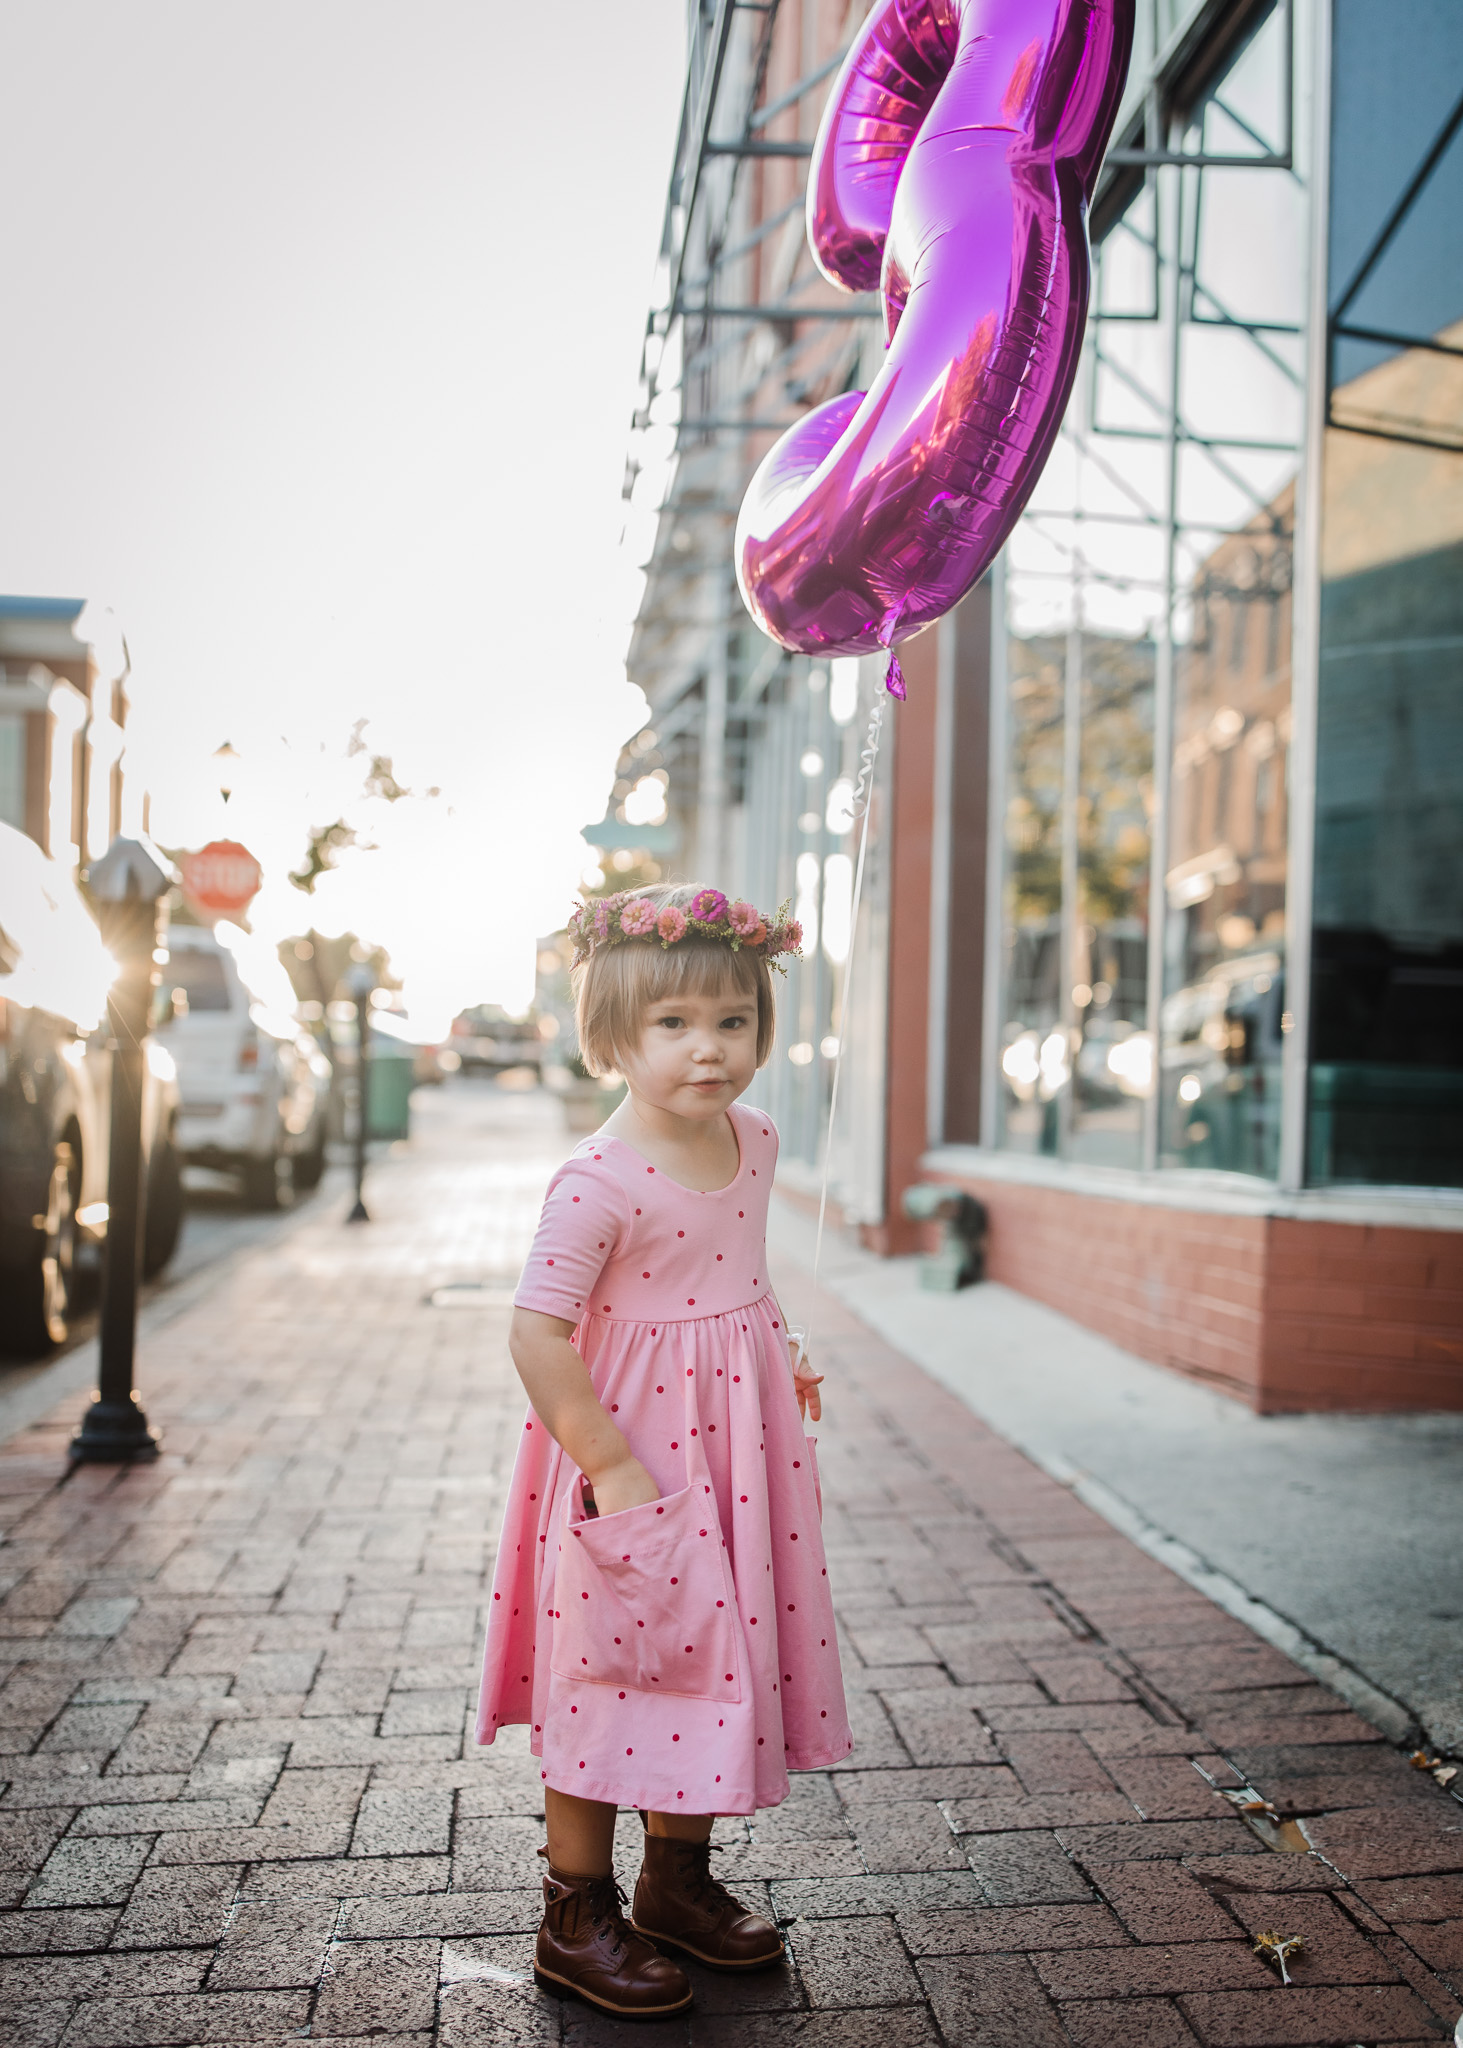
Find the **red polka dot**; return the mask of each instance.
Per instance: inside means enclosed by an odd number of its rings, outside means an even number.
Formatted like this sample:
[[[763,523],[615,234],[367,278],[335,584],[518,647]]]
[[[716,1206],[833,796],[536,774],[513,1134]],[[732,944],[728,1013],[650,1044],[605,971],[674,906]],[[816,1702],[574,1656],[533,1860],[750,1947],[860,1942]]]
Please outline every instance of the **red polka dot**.
[[[679,1742],[680,1738],[678,1733],[673,1733],[671,1740],[674,1742]]]
[[[658,1505],[656,1510],[657,1514],[663,1514],[664,1510],[663,1506]]]
[[[679,1446],[677,1441],[673,1441],[670,1446],[673,1451],[677,1450]]]
[[[556,1263],[552,1258],[548,1258],[546,1262],[548,1266],[552,1266]]]
[[[739,1211],[738,1214],[739,1218],[744,1217],[745,1211]]]
[[[698,1431],[694,1426],[689,1434],[693,1439],[698,1435]]]
[[[678,1584],[678,1576],[672,1576],[669,1582],[673,1585]]]
[[[494,1600],[501,1600],[501,1594],[497,1592],[494,1592]]]
[[[643,1278],[648,1279],[652,1276],[649,1271],[645,1271],[642,1275]]]
[[[605,1249],[605,1241],[600,1241],[598,1248]]]
[[[733,1682],[733,1674],[730,1673],[725,1674],[725,1679],[728,1683]],[[718,1777],[718,1782],[720,1781]]]
[[[525,1430],[531,1430],[533,1425],[531,1421],[525,1422]]]
[[[587,1591],[582,1591],[581,1598],[587,1601],[589,1596]]]
[[[687,1377],[694,1377],[694,1368],[687,1368]]]
[[[793,1464],[794,1469],[800,1469],[800,1461],[794,1459]]]
[[[717,1426],[713,1423],[708,1425],[708,1433],[714,1433]]]
[[[577,1714],[577,1705],[571,1705],[571,1714]]]
[[[723,1376],[723,1369],[718,1368],[716,1374],[719,1377]]]
[[[683,1239],[685,1236],[685,1230],[678,1230],[677,1234],[679,1238]]]
[[[637,1622],[637,1627],[644,1628],[645,1625],[642,1619]]]
[[[748,1496],[744,1495],[741,1495],[740,1498],[741,1503],[745,1504],[748,1500]]]
[[[733,1376],[734,1383],[739,1383],[741,1376],[738,1374]]]
[[[716,1256],[717,1258],[717,1262],[722,1262],[723,1255],[718,1253]]]
[[[757,1617],[750,1617],[750,1625],[757,1625]]]
[[[647,1167],[646,1171],[649,1174],[653,1174],[656,1170],[652,1167]]]
[[[618,1412],[619,1404],[615,1403],[611,1405],[611,1413]]]
[[[798,1538],[797,1532],[790,1532],[790,1540],[796,1541]]]
[[[577,1203],[582,1199],[577,1195],[572,1197],[573,1202]]]
[[[758,1737],[758,1746],[763,1746],[765,1738]]]
[[[723,1600],[718,1600],[715,1605],[719,1608],[723,1608],[725,1604]]]
[[[699,1532],[700,1537],[705,1537],[708,1532],[704,1527]]]
[[[688,1298],[687,1305],[695,1306],[695,1298]]]
[[[585,1764],[582,1759],[579,1763],[578,1767],[582,1770],[585,1768]]]
[[[756,1169],[752,1169],[752,1177],[756,1178]]]
[[[663,1385],[657,1385],[656,1390],[657,1394],[661,1394],[665,1391]]]
[[[633,1746],[626,1748],[626,1755],[629,1756],[633,1755]],[[624,1697],[623,1693],[620,1697]]]
[[[626,1693],[623,1691],[619,1691],[618,1697],[622,1700],[626,1698]],[[615,1638],[616,1642],[619,1642],[620,1638]]]
[[[762,1131],[762,1135],[765,1136],[769,1135],[768,1129],[764,1127]]]
[[[826,1710],[820,1710],[820,1718],[827,1718],[827,1714]]]
[[[637,1207],[635,1211],[636,1215],[640,1215],[643,1213],[641,1209]]]
[[[795,1603],[789,1603],[787,1612],[795,1612]]]
[[[679,1790],[678,1789],[677,1796],[678,1800],[684,1798],[684,1792]]]

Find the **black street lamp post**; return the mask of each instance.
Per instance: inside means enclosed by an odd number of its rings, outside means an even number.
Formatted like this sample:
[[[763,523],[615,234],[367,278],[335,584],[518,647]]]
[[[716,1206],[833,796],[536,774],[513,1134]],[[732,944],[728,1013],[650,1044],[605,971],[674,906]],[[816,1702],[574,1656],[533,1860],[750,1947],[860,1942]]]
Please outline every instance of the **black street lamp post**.
[[[146,1041],[157,971],[153,956],[159,945],[162,901],[175,878],[167,862],[144,840],[118,837],[88,872],[86,881],[105,945],[120,965],[107,1001],[111,1056],[108,1221],[103,1257],[98,1394],[70,1446],[71,1462],[133,1462],[155,1459],[159,1444],[133,1391],[137,1298],[144,1221],[142,1125],[143,1093],[146,1082]]]
[[[376,983],[375,973],[368,963],[360,962],[351,967],[346,978],[356,1007],[357,1035],[355,1141],[354,1150],[355,1184],[355,1202],[347,1218],[351,1223],[371,1220],[363,1198],[369,1128],[369,1102],[370,998]]]

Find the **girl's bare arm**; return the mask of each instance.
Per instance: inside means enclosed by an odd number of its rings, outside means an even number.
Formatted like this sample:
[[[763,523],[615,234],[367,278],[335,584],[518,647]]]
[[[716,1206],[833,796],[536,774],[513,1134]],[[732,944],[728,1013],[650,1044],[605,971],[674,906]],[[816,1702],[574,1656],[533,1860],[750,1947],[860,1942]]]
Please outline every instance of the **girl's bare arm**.
[[[589,1480],[601,1515],[659,1499],[659,1489],[595,1394],[587,1367],[569,1340],[575,1324],[520,1307],[514,1310],[509,1336],[510,1353],[534,1411],[569,1458]]]

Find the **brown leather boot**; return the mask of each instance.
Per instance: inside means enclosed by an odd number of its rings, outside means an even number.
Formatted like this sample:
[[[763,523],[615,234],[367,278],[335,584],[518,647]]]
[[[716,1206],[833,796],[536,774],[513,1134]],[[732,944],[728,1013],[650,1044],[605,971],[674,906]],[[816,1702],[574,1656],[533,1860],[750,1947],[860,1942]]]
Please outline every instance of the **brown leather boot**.
[[[633,1930],[621,1911],[625,1898],[613,1875],[587,1876],[559,1872],[551,1866],[544,1883],[545,1912],[536,1943],[535,1978],[543,1988],[559,1994],[572,1993],[611,2015],[642,2020],[664,2017],[686,2010],[693,1998],[685,1973]]]
[[[784,1959],[784,1944],[774,1925],[745,1908],[710,1874],[711,1845],[645,1833],[643,1867],[635,1891],[632,1925],[641,1935],[687,1953],[711,1967],[727,1970],[748,1970],[769,1967]]]

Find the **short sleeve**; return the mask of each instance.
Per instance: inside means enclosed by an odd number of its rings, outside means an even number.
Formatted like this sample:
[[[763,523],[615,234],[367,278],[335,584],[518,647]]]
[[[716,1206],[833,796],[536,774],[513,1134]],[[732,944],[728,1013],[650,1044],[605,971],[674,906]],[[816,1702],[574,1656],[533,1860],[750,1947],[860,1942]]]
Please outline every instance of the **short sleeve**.
[[[516,1306],[577,1323],[591,1300],[596,1279],[614,1253],[626,1227],[624,1197],[612,1175],[573,1158],[555,1176],[546,1195],[536,1236],[514,1297]]]

